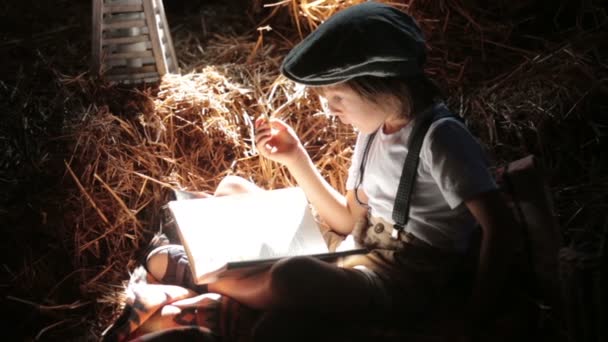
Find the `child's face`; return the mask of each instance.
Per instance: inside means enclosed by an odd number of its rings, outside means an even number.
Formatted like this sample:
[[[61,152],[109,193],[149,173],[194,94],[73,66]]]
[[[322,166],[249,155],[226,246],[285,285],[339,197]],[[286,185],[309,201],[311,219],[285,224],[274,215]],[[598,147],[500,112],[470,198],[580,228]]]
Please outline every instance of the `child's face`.
[[[326,108],[330,114],[338,117],[343,123],[351,125],[363,133],[369,134],[374,132],[383,124],[390,114],[385,106],[382,106],[361,96],[349,87],[344,85],[336,85],[324,87],[319,91]]]

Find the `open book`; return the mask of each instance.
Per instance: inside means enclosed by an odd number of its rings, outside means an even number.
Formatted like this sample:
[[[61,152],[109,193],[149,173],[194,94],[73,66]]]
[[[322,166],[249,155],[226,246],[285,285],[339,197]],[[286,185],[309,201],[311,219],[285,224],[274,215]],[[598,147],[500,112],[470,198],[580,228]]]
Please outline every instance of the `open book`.
[[[169,211],[175,221],[176,228],[187,253],[194,278],[198,284],[209,283],[224,271],[236,268],[253,266],[273,262],[285,257],[303,255],[315,256],[322,259],[357,253],[365,253],[366,249],[354,248],[340,248],[340,252],[330,252],[327,246],[302,189],[295,187],[228,196],[171,201],[168,205]]]

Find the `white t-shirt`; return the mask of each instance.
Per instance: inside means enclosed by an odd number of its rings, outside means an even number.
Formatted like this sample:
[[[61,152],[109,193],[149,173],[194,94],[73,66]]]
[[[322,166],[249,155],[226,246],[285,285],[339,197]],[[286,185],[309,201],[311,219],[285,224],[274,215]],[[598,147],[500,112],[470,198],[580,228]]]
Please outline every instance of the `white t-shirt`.
[[[463,251],[467,248],[472,233],[477,223],[463,201],[477,194],[498,188],[488,169],[488,164],[480,145],[461,122],[454,118],[442,118],[432,123],[425,137],[422,145],[416,179],[410,200],[409,220],[405,227],[406,231],[434,246],[445,249]],[[362,183],[359,187],[367,196],[371,215],[379,217],[394,224],[392,217],[393,207],[405,159],[408,151],[407,142],[415,119],[393,134],[386,134],[379,128],[369,150]],[[369,135],[359,133],[357,139],[346,185],[346,190],[354,190],[359,180],[361,162]],[[437,104],[433,110],[437,110],[444,104]]]

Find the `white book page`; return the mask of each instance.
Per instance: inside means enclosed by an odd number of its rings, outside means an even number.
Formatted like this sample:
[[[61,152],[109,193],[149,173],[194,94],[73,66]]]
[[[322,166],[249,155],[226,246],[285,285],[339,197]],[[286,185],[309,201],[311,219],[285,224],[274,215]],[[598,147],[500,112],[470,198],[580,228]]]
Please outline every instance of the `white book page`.
[[[267,259],[288,256],[327,253],[327,247],[309,207],[305,195],[300,188],[295,187],[249,194],[176,201],[169,202],[169,207],[176,221],[180,236],[189,256],[195,279],[201,279],[206,274],[221,268],[227,263],[260,259]]]

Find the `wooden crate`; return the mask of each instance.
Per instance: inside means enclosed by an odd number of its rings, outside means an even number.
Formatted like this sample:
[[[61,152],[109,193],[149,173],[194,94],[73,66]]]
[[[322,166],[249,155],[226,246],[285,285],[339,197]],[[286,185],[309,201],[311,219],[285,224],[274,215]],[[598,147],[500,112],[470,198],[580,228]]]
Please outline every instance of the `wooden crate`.
[[[162,0],[93,0],[92,72],[112,81],[123,83],[142,83],[157,82],[165,73],[178,73],[179,71],[171,37],[164,10]]]

